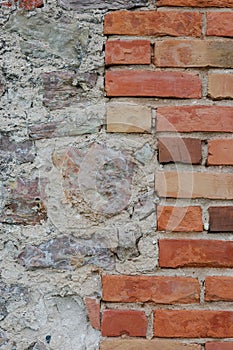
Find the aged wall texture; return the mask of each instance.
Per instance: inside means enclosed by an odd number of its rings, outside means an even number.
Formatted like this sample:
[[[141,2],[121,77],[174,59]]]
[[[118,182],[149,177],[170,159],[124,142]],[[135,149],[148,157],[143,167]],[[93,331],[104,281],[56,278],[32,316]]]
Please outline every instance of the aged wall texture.
[[[233,350],[233,114],[233,0],[0,0],[0,263],[0,350]]]

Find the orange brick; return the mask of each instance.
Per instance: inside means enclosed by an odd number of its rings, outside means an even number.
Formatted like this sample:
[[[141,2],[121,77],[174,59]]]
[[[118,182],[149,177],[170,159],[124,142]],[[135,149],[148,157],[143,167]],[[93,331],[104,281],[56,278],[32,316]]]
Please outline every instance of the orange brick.
[[[107,41],[106,45],[105,54],[105,61],[106,65],[127,64],[151,64],[151,53],[150,40],[113,40],[111,41]]]
[[[86,299],[85,297],[85,303],[87,310],[89,319],[91,324],[94,329],[100,330],[100,300],[99,300],[95,298],[91,298],[87,297]]]
[[[159,162],[162,163],[178,162],[192,164],[201,164],[202,155],[201,140],[192,138],[170,137],[162,137],[164,138],[159,138],[158,143],[158,154]]]
[[[233,342],[207,342],[205,346],[205,350],[232,350],[233,348]]]
[[[210,98],[216,99],[233,98],[233,74],[209,74],[208,94]]]
[[[219,106],[186,106],[176,107],[164,107],[158,108],[157,113],[157,131],[160,132],[200,132],[233,132],[233,107]]]
[[[218,338],[233,337],[233,311],[220,311],[198,310],[156,310],[154,313],[154,335],[159,337],[170,338],[168,337],[181,338],[203,338],[207,337],[214,338]]]
[[[158,6],[185,6],[196,7],[226,7],[230,8],[233,7],[233,0],[158,0],[156,4]]]
[[[233,165],[233,139],[220,139],[216,140],[212,140],[208,142],[208,165]]]
[[[179,342],[174,340],[155,340],[135,339],[119,339],[115,340],[106,340],[100,343],[100,350],[201,350],[201,346],[202,345]]]
[[[229,241],[211,240],[175,240],[173,239],[169,240],[165,239],[159,241],[159,266],[167,268],[192,267],[233,267],[233,242]]]
[[[102,336],[110,336],[114,337],[115,336],[126,335],[134,337],[145,337],[147,330],[147,319],[145,313],[141,311],[129,310],[106,310],[103,312],[102,323]]]
[[[199,302],[200,294],[198,279],[183,277],[173,277],[165,276],[167,277],[155,276],[128,276],[106,275],[102,277],[103,293],[102,300],[109,302],[133,303],[138,302],[152,302],[160,304],[189,303]]]
[[[160,72],[137,70],[132,71],[128,70],[120,70],[116,71],[110,71],[106,72],[106,87],[107,96],[138,96],[151,97],[155,96],[160,97],[194,98],[200,98],[201,94],[202,84],[200,79],[197,75],[181,72],[172,72],[166,71]]]
[[[162,231],[185,232],[200,232],[203,230],[202,217],[202,211],[201,207],[195,206],[186,207],[162,206],[158,206],[157,209],[158,231]]]
[[[157,172],[155,179],[155,188],[157,192],[159,197],[176,198],[199,198],[222,199],[233,199],[233,173],[213,173],[189,172],[185,172],[168,171],[164,172]]]
[[[219,36],[232,37],[233,35],[233,13],[227,12],[208,12],[207,15],[207,35],[214,36]]]
[[[155,65],[161,67],[218,67],[229,68],[233,67],[233,51],[232,42],[229,38],[224,40],[164,40],[156,42],[154,51],[155,59]]]
[[[202,20],[202,16],[200,13],[190,12],[168,12],[146,11],[136,11],[132,12],[128,11],[114,11],[116,12],[109,13],[105,16],[104,27],[104,33],[107,34],[134,35],[153,36],[151,35],[162,36],[166,35],[175,36],[192,36],[199,37],[201,36]]]
[[[205,300],[208,301],[233,301],[233,277],[212,276],[206,278],[205,291]]]

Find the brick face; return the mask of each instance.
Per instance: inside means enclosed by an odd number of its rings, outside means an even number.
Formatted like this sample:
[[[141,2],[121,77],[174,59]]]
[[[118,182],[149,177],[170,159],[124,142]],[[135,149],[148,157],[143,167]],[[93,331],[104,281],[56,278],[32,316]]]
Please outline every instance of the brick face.
[[[155,340],[133,339],[122,339],[120,340],[111,340],[103,341],[100,345],[100,350],[201,350],[201,345],[184,343],[173,340]],[[231,349],[227,349],[225,350],[229,350]],[[213,349],[216,350],[218,349]]]
[[[212,140],[208,142],[208,165],[233,165],[233,151],[232,153],[233,147],[233,140],[231,139],[221,139],[217,140]]]
[[[207,35],[212,36],[219,36],[232,37],[233,35],[233,13],[227,12],[210,12],[208,13],[207,14]]]
[[[202,84],[200,79],[197,75],[179,72],[166,72],[140,71],[118,70],[120,71],[106,71],[106,80],[105,89],[108,97],[124,96],[165,97],[188,98],[201,98],[201,88]]]
[[[233,277],[210,276],[212,277],[206,277],[205,290],[205,301],[233,301]]]
[[[147,319],[144,312],[132,310],[106,310],[103,312],[102,323],[102,335],[112,337],[124,335],[124,334],[129,336],[136,337],[145,337],[147,329]]]
[[[194,303],[199,301],[199,284],[197,279],[181,277],[171,277],[141,276],[109,276],[107,275],[102,277],[103,293],[103,301],[127,303],[138,302],[152,302],[160,304],[189,303]],[[115,288],[112,288],[113,284]]]
[[[156,41],[154,53],[155,57],[155,65],[161,67],[220,67],[231,68],[233,65],[233,53],[232,44],[231,40],[224,39],[226,40],[211,40],[207,41],[203,40],[165,40],[157,42]]]
[[[150,108],[142,105],[131,104],[123,103],[109,103],[107,107],[107,132],[138,133],[147,133],[151,132],[151,122],[152,116]]]
[[[189,138],[178,138],[172,137],[174,138],[162,137],[164,138],[159,138],[158,143],[158,158],[160,163],[180,162],[190,164],[200,164],[202,157],[201,140],[197,139]]]
[[[169,240],[159,240],[159,266],[168,268],[189,267],[224,267],[233,268],[233,242],[228,241],[206,240],[184,240],[173,239]]]
[[[188,12],[168,12],[146,11],[127,12],[125,11],[118,11],[116,12],[110,13],[105,16],[104,31],[106,35],[110,34],[152,36],[152,35],[161,36],[167,35],[174,36],[188,36],[201,37],[201,30],[202,16],[200,13]]]
[[[233,232],[233,206],[217,206],[208,208],[209,214],[209,222],[210,224],[209,231],[213,233],[218,232]]]
[[[229,7],[229,8],[233,7],[233,1],[231,0],[158,0],[157,2],[157,6],[182,6],[201,7]]]
[[[203,230],[202,219],[202,208],[197,206],[189,207],[157,206],[157,210],[158,230],[162,231],[183,232],[200,232]]]
[[[175,198],[198,198],[221,199],[233,199],[233,173],[216,173],[184,172],[166,171],[164,172],[157,172],[155,179],[155,188],[157,192],[160,197]]]
[[[205,350],[232,350],[233,346],[233,342],[207,342],[205,346]]]
[[[198,310],[158,310],[154,312],[154,335],[159,337],[190,338],[203,338],[207,337],[214,338],[219,338],[232,337],[233,331],[233,311],[220,311]]]
[[[100,330],[100,300],[93,298],[88,297],[86,298],[85,299],[85,303],[87,310],[88,316],[92,326],[95,329]]]
[[[151,64],[151,51],[150,40],[113,40],[111,41],[107,41],[106,45],[105,54],[105,61],[106,65],[129,64]]]
[[[209,78],[208,91],[209,96],[214,99],[218,99],[233,98],[233,74],[209,74]]]
[[[157,131],[160,132],[168,131],[171,132],[209,132],[233,132],[233,107],[223,106],[182,106],[178,107],[162,107],[158,108],[157,113]]]

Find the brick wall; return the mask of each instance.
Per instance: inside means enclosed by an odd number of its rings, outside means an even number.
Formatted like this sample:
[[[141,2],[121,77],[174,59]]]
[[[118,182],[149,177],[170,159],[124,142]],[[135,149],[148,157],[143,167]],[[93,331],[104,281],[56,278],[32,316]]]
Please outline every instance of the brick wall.
[[[7,350],[233,350],[233,239],[233,104],[233,23],[233,0],[138,0],[134,1],[70,0],[4,1],[0,2],[0,54],[2,58],[0,73],[0,172],[0,230],[1,234],[0,253],[0,348]]]
[[[233,27],[232,3],[228,1],[162,1],[156,2],[157,8],[146,11],[117,11],[105,15],[104,31],[107,36],[105,62],[106,66],[105,89],[109,100],[107,108],[107,131],[113,133],[149,133],[156,140],[157,160],[155,175],[155,190],[158,196],[157,213],[157,235],[158,243],[157,265],[154,270],[142,275],[136,273],[129,275],[103,274],[102,279],[103,294],[102,333],[103,337],[117,337],[118,339],[102,341],[101,349],[199,349],[214,350],[233,349],[233,332],[232,323],[233,279],[231,269],[233,265],[233,247],[231,234],[233,227],[233,178],[232,174],[233,156],[233,108],[230,100],[233,96],[233,76],[231,70],[233,63],[232,35]]]

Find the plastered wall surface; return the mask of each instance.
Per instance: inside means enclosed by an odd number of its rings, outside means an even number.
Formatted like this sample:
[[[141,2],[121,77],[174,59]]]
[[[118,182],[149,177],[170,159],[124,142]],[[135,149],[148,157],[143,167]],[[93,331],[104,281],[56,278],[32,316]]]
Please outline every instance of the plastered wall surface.
[[[0,215],[0,350],[129,350],[159,349],[170,350],[233,350],[233,293],[233,244],[232,240],[233,224],[233,166],[232,45],[233,1],[214,1],[152,0],[122,1],[42,0],[16,2],[1,0],[0,16]]]

